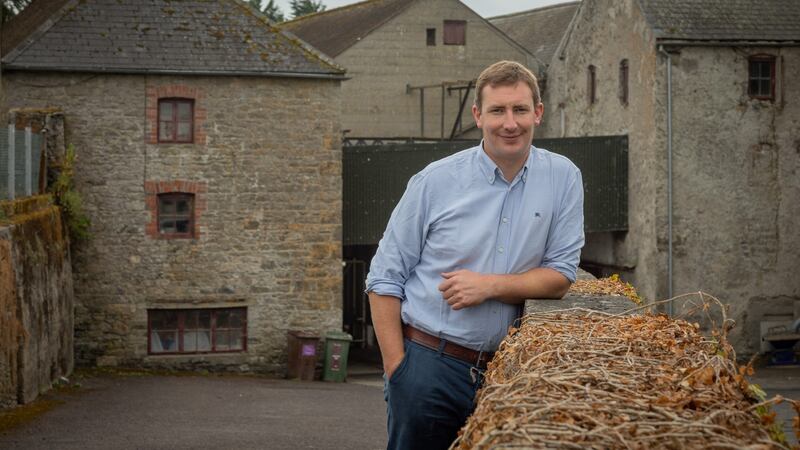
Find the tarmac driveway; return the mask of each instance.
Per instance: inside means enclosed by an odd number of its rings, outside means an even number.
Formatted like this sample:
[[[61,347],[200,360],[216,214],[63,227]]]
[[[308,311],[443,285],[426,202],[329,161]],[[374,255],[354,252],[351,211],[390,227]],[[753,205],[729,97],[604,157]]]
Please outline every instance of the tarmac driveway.
[[[361,383],[304,382],[240,376],[104,376],[84,378],[79,389],[68,391],[56,390],[45,396],[45,401],[61,403],[25,424],[0,432],[0,449],[222,449],[381,449],[386,447],[385,408],[381,383],[377,379]]]

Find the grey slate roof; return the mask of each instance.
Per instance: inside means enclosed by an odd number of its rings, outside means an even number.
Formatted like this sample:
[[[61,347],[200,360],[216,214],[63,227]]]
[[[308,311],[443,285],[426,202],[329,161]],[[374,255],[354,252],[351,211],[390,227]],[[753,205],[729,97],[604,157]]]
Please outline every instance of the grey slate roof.
[[[52,70],[128,73],[174,73],[223,75],[238,74],[272,76],[342,77],[345,72],[326,56],[290,34],[280,31],[262,15],[239,0],[35,0],[20,15],[5,26],[3,32],[3,70]]]
[[[658,41],[688,41],[755,42],[762,41],[773,42],[800,41],[800,0],[638,0],[648,23],[654,28]]]
[[[530,10],[517,13],[494,17],[488,20],[512,39],[519,43],[540,60],[548,65],[581,2],[570,2]]]
[[[282,29],[287,29],[308,42],[328,55],[336,57],[348,48],[401,12],[416,0],[368,0],[357,3],[305,16],[279,25]]]

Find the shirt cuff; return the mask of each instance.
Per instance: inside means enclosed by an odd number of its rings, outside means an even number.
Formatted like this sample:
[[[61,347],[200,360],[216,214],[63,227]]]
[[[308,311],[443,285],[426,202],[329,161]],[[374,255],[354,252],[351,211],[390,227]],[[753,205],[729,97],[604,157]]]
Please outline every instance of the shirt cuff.
[[[576,282],[576,277],[577,267],[568,264],[558,263],[549,263],[541,266],[547,268],[557,271],[563,275],[572,283]]]
[[[379,295],[382,295],[395,297],[401,300],[405,300],[404,292],[404,288],[402,284],[396,282],[384,280],[368,280],[366,289],[365,290],[366,293],[373,292]]]

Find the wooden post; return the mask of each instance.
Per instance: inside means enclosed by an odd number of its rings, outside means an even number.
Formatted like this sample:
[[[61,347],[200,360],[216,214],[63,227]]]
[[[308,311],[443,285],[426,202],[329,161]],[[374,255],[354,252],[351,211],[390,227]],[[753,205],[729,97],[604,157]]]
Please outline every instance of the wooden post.
[[[8,200],[14,200],[15,196],[15,128],[14,124],[8,124],[8,162],[7,185]]]
[[[32,191],[32,131],[30,126],[25,128],[25,196],[32,196],[33,192]]]

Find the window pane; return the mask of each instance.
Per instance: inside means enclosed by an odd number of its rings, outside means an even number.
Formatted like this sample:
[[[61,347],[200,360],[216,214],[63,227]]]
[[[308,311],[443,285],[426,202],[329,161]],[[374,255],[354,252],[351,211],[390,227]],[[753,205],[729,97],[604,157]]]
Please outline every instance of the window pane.
[[[230,339],[229,350],[239,350],[243,349],[243,345],[242,332],[235,330],[230,330]]]
[[[159,139],[163,141],[173,140],[174,128],[174,122],[167,122],[161,121],[159,128]]]
[[[151,330],[177,329],[178,325],[177,311],[156,310],[150,311],[151,323]]]
[[[771,78],[771,64],[768,62],[764,61],[759,63],[760,67],[760,76],[763,78],[767,78],[767,79]]]
[[[199,328],[206,329],[210,329],[211,327],[211,312],[209,311],[199,311],[198,317],[199,327]]]
[[[230,335],[229,331],[225,330],[221,330],[217,329],[215,336],[215,347],[217,351],[224,351],[230,349],[229,340],[230,342]]]
[[[175,222],[175,228],[177,233],[187,233],[190,231],[189,220],[178,220],[176,221]]]
[[[159,105],[160,110],[159,113],[159,119],[162,121],[173,121],[173,104],[170,102],[160,102]]]
[[[177,130],[178,131],[176,139],[180,141],[187,141],[191,140],[192,134],[191,123],[187,122],[179,122]]]
[[[434,46],[436,45],[435,28],[429,28],[427,29],[426,30],[426,44],[429,46]]]
[[[174,220],[162,220],[159,224],[159,231],[162,233],[175,233],[176,231],[176,225]]]
[[[233,328],[237,328],[241,329],[243,326],[243,321],[244,317],[243,311],[239,310],[235,310],[230,313],[229,319],[229,327]]]
[[[196,351],[211,351],[211,334],[210,330],[199,330],[196,332],[197,338],[197,346]]]
[[[180,215],[185,215],[189,213],[191,209],[190,206],[190,200],[187,198],[181,198],[176,201],[176,213]]]
[[[192,352],[197,351],[197,331],[185,331],[183,334],[183,350],[186,352]]]
[[[159,213],[166,214],[174,214],[176,211],[176,202],[172,198],[165,196],[159,196],[158,201],[159,199]]]
[[[760,72],[759,63],[756,61],[751,61],[749,65],[749,76],[752,78],[758,77]]]
[[[217,311],[216,316],[216,329],[225,328],[230,328],[229,321],[230,312],[226,310],[220,310],[222,311]]]
[[[184,321],[184,329],[187,330],[194,329],[198,328],[198,311],[186,311]]]
[[[190,121],[192,118],[192,108],[190,102],[180,102],[177,104],[178,110],[178,121]]]
[[[173,331],[161,331],[157,333],[158,338],[160,343],[161,351],[168,352],[177,352],[178,350],[177,330]]]
[[[760,83],[759,95],[767,97],[771,97],[771,80],[767,79],[761,79],[759,85]]]

